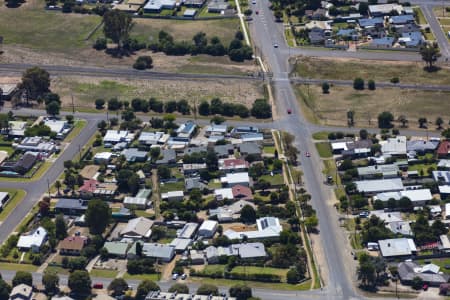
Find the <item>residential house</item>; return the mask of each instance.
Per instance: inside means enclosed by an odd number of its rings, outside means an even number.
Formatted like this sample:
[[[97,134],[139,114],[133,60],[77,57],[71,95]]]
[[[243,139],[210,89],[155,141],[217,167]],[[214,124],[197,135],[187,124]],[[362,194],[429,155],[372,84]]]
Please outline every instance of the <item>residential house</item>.
[[[214,150],[218,157],[219,158],[228,158],[230,155],[234,154],[234,148],[232,145],[228,144],[224,145],[220,145],[214,146]]]
[[[406,145],[407,143],[406,136],[399,136],[392,138],[388,138],[387,140],[379,142],[381,146],[381,150],[384,155],[401,156],[406,156],[407,151],[407,147]]]
[[[217,201],[221,201],[227,199],[232,200],[230,199],[234,199],[232,188],[220,188],[214,190],[215,198]]]
[[[197,189],[202,190],[207,189],[207,184],[206,184],[202,181],[200,177],[197,177],[193,178],[186,178],[185,181],[185,189],[186,191],[190,191],[193,189]]]
[[[422,155],[426,153],[434,153],[434,152],[437,148],[440,142],[436,141],[416,140],[410,140],[412,141],[407,141],[407,145],[406,145],[408,153],[413,151],[418,154]]]
[[[424,206],[428,200],[429,201],[433,199],[430,189],[417,189],[413,190],[405,190],[393,192],[387,192],[379,193],[373,197],[373,200],[380,200],[386,203],[390,199],[394,199],[397,201],[404,197],[410,199],[414,206]]]
[[[32,298],[33,291],[31,286],[27,285],[22,283],[18,285],[13,288],[10,294],[9,300],[31,300]]]
[[[221,12],[226,10],[230,7],[228,2],[223,0],[211,0],[208,4],[207,8],[209,13],[221,13]]]
[[[213,123],[205,127],[205,136],[207,137],[217,135],[225,135],[227,132],[227,125],[223,124],[217,124]]]
[[[209,246],[204,250],[205,256],[209,264],[213,264],[218,263],[221,256],[236,256],[242,259],[247,261],[251,260],[252,261],[264,259],[268,256],[265,250],[264,244],[259,242],[254,242],[252,243],[247,243],[233,244],[227,247],[219,247]]]
[[[176,154],[175,150],[171,149],[164,149],[163,151],[162,149],[161,155],[162,157],[155,162],[157,166],[158,165],[171,165],[176,163]]]
[[[347,40],[356,41],[359,39],[359,35],[357,31],[354,29],[341,29],[336,32],[336,37],[342,40]]]
[[[403,25],[411,23],[415,23],[415,20],[414,15],[413,15],[405,14],[407,15],[403,15],[391,16],[389,19],[389,23],[392,25]]]
[[[381,39],[386,37],[386,31],[384,27],[384,19],[380,17],[381,18],[372,18],[360,19],[359,18],[358,23],[361,29],[363,35],[368,36],[369,36],[373,39]],[[390,46],[392,46],[393,42],[393,40],[391,44]]]
[[[446,141],[441,141],[437,150],[437,154],[439,158],[450,158],[450,141],[448,140],[444,140]]]
[[[437,168],[440,170],[450,170],[450,159],[443,159],[439,160],[438,165],[437,163]]]
[[[47,241],[47,232],[43,227],[39,227],[26,234],[24,234],[20,236],[17,244],[17,248],[21,249],[23,251],[31,250],[36,253],[40,251],[41,246]]]
[[[198,226],[198,224],[196,223],[186,223],[183,227],[178,233],[177,231],[177,236],[178,238],[187,239],[192,239],[197,230]]]
[[[417,249],[413,239],[407,238],[398,238],[394,239],[379,240],[378,242],[381,255],[385,258],[392,258],[409,257],[417,253]]]
[[[139,135],[138,142],[142,145],[164,145],[167,140],[169,136],[169,135],[164,134],[164,132],[141,132],[140,137]]]
[[[450,171],[433,171],[432,174],[433,177],[436,182],[440,185],[450,185]]]
[[[369,13],[372,17],[376,17],[383,16],[391,15],[392,12],[395,11],[397,15],[402,15],[404,11],[403,6],[399,4],[394,3],[390,3],[390,4],[369,5]]]
[[[204,5],[205,1],[206,0],[185,0],[184,5],[187,7],[195,7],[200,8]]]
[[[403,46],[407,48],[415,48],[420,47],[425,40],[424,39],[421,32],[419,31],[416,31],[412,32],[403,32],[398,40],[398,43]]]
[[[418,25],[414,23],[408,23],[410,24],[398,25],[391,25],[391,30],[393,31],[397,34],[402,35],[408,33],[416,32],[420,32],[421,31],[421,27]]]
[[[13,146],[16,150],[24,152],[30,151],[31,152],[35,152],[49,154],[56,152],[58,148],[54,142],[50,141],[50,142],[45,140],[41,137],[36,136],[34,137],[27,137],[22,140],[20,144],[13,144]]]
[[[262,149],[261,146],[255,143],[241,143],[238,148],[241,155],[245,156],[245,157],[249,155],[255,156],[256,158],[260,158],[262,153]]]
[[[447,235],[445,233],[444,235],[440,235],[440,241],[439,246],[438,246],[440,251],[447,252],[447,253],[450,252],[450,241]]]
[[[399,169],[397,165],[393,164],[389,165],[375,165],[357,168],[358,175],[361,180],[368,179],[383,178],[387,179],[388,178],[394,178],[399,177]]]
[[[88,201],[79,199],[59,198],[56,203],[54,208],[55,214],[62,214],[72,216],[78,216],[82,215],[86,212],[87,208],[87,205]]]
[[[328,21],[313,21],[306,24],[305,27],[308,31],[308,35],[309,39],[312,44],[319,44],[324,42],[327,38],[331,38],[331,27]]]
[[[184,198],[184,192],[182,191],[170,191],[166,193],[161,193],[161,196],[162,200],[171,201],[182,201]]]
[[[190,249],[189,252],[190,261],[192,265],[204,265],[205,263],[205,256],[203,251],[199,250]]]
[[[175,255],[175,249],[173,246],[155,243],[143,243],[142,249],[142,253],[144,256],[157,259],[160,262],[170,262],[173,258]]]
[[[196,175],[197,175],[201,172],[200,171],[208,169],[206,163],[192,163],[190,164],[183,164],[182,169],[185,176]]]
[[[253,231],[237,232],[231,229],[226,230],[223,235],[227,236],[230,240],[237,239],[243,239],[244,236],[246,236],[248,240],[256,240],[273,239],[277,239],[279,236],[281,231],[283,230],[279,222],[279,219],[274,217],[264,217],[256,220],[257,230]]]
[[[175,252],[178,253],[182,253],[186,251],[188,247],[192,244],[193,240],[192,239],[176,238],[174,239],[173,239],[169,245],[169,246],[174,247]]]
[[[248,162],[242,159],[230,158],[228,159],[219,159],[218,163],[220,171],[227,172],[245,171],[248,170],[249,164]]]
[[[253,142],[261,142],[264,140],[264,136],[263,133],[248,133],[246,134],[242,134],[240,139],[242,143]]]
[[[391,222],[385,226],[391,230],[394,234],[399,235],[411,237],[413,237],[413,232],[411,228],[410,223],[409,221],[399,221],[395,222]]]
[[[439,271],[440,267],[433,264],[429,264],[421,266],[415,262],[411,261],[405,261],[398,264],[397,269],[400,280],[402,284],[407,285],[411,285],[415,277],[421,278],[424,284],[431,286],[439,286],[444,283],[447,283],[450,278],[450,276]]]
[[[152,232],[151,228],[152,228],[154,222],[152,220],[142,217],[139,217],[129,220],[126,226],[119,234],[123,237],[137,239],[148,238],[150,237]]]
[[[38,159],[39,155],[37,153],[33,152],[27,152],[17,161],[4,161],[0,167],[1,171],[12,172],[23,175],[30,171]]]
[[[107,144],[116,144],[120,142],[125,142],[129,143],[134,139],[134,135],[129,133],[128,131],[122,130],[108,130],[103,138],[104,143]]]
[[[249,172],[240,172],[236,173],[228,173],[224,176],[220,178],[221,182],[224,187],[232,187],[235,185],[250,186],[250,179],[248,173]]]
[[[116,242],[106,241],[103,247],[108,251],[108,255],[111,257],[124,258],[126,257],[128,248],[129,248],[129,244],[127,243],[115,241]]]
[[[81,254],[81,252],[86,245],[88,241],[88,238],[84,236],[69,236],[71,237],[67,237],[61,241],[60,242],[58,246],[60,254],[63,255],[77,255],[77,256]]]
[[[218,226],[218,222],[217,221],[209,220],[205,220],[201,225],[198,230],[198,235],[201,236],[208,238],[212,238],[214,235],[216,231]]]
[[[175,8],[176,2],[175,0],[149,0],[144,7],[144,12],[149,13],[158,13],[162,11],[164,9],[171,9]]]
[[[194,134],[197,127],[197,125],[192,121],[188,121],[184,123],[180,125],[181,126],[176,129],[177,136],[183,138],[191,138]]]
[[[253,200],[253,193],[251,189],[247,186],[239,184],[232,186],[232,191],[233,197],[234,199],[249,200]]]
[[[148,200],[151,195],[152,191],[151,189],[140,189],[136,195],[137,196],[131,197],[129,196],[125,197],[123,203],[124,207],[131,209],[132,208],[142,209],[146,209],[152,201]]]
[[[184,150],[182,154],[183,156],[188,155],[192,155],[190,154],[196,153],[207,152],[208,150],[207,148],[203,146],[198,146],[200,147],[190,147]]]
[[[95,164],[108,164],[111,160],[111,159],[114,155],[113,153],[109,152],[99,152],[94,155],[93,160]]]
[[[240,200],[228,206],[224,206],[209,210],[209,217],[212,218],[217,218],[218,221],[222,223],[223,222],[230,222],[235,221],[240,219],[240,212],[242,208],[246,205],[248,205],[256,209],[256,205],[255,205],[251,202],[249,202],[245,200]]]
[[[393,45],[395,41],[395,38],[393,37],[381,37],[383,38],[378,38],[372,39],[372,40],[369,45],[370,47],[374,48],[387,49],[392,48]]]
[[[49,119],[44,120],[44,124],[50,128],[51,132],[57,133],[56,134],[56,138],[58,139],[62,139],[71,131],[72,127],[67,121],[63,120]]]
[[[392,192],[405,190],[401,178],[393,178],[391,179],[384,179],[372,180],[356,181],[354,182],[358,191],[368,194],[375,194],[385,192]]]
[[[341,153],[344,158],[349,158],[353,159],[362,158],[369,156],[371,152],[372,141],[369,139],[360,139],[356,141],[347,142],[346,145],[346,149],[344,149]]]
[[[259,133],[259,129],[258,127],[248,126],[237,126],[233,128],[231,132],[232,136],[236,137],[240,137],[240,135],[248,133]]]
[[[21,137],[25,136],[25,131],[27,124],[27,122],[23,121],[10,121],[8,122],[9,126],[8,136],[13,137]]]
[[[124,149],[121,153],[121,155],[125,156],[126,161],[129,162],[145,162],[147,159],[147,152],[145,151],[141,151],[136,148],[127,148],[129,149]]]

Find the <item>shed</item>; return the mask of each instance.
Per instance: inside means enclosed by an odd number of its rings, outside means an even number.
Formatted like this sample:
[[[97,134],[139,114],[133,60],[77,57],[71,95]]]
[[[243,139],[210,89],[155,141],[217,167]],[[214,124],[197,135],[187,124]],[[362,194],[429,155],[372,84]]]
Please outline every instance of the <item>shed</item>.
[[[213,236],[214,236],[218,226],[218,221],[206,220],[201,225],[198,231],[198,234],[201,236],[209,238]]]

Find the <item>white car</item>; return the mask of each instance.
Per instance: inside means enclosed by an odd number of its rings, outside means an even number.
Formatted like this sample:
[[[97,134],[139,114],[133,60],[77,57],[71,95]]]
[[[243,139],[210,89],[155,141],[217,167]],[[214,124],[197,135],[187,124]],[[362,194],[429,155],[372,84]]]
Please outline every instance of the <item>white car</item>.
[[[253,0],[252,3],[254,5],[257,3],[255,2],[257,1]]]
[[[172,280],[177,280],[179,275],[176,273],[172,275]]]

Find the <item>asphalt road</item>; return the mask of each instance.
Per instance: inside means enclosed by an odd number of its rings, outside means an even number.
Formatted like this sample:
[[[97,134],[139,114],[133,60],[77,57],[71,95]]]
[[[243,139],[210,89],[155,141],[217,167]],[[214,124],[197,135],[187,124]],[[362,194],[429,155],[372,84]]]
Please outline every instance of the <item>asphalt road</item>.
[[[433,14],[433,9],[434,5],[430,4],[421,4],[420,7],[435,37],[440,49],[442,55],[442,59],[444,59],[447,61],[450,56],[450,49],[448,40],[437,19],[434,13]]]

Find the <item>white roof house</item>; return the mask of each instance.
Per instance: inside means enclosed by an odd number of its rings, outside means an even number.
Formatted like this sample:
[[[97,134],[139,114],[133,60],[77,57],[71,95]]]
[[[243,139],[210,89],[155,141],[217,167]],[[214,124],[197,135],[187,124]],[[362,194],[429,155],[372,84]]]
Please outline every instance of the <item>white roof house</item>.
[[[396,11],[400,16],[403,12],[403,6],[398,4],[393,3],[391,4],[385,4],[369,5],[369,11],[372,16],[389,15],[392,11]]]
[[[218,223],[217,221],[209,220],[205,220],[201,225],[199,228],[198,233],[201,236],[208,237],[212,237],[215,233],[217,229],[218,225]]]
[[[400,191],[405,190],[401,178],[394,178],[392,179],[369,180],[359,181],[355,181],[356,187],[359,192],[372,193],[391,192],[396,191]]]
[[[237,232],[231,229],[226,230],[223,234],[230,239],[242,239],[245,235],[249,239],[259,239],[278,238],[282,230],[283,230],[279,222],[279,219],[274,217],[265,217],[256,220],[258,231],[253,231]]]
[[[228,200],[234,199],[233,192],[232,193],[232,188],[219,188],[221,189],[217,189],[214,191],[215,197],[218,200],[230,199]]]
[[[409,190],[394,192],[390,192],[380,193],[376,195],[373,199],[376,200],[382,200],[380,201],[386,202],[390,199],[392,198],[396,200],[400,200],[401,198],[405,197],[409,198],[412,202],[414,206],[421,206],[425,204],[425,203],[433,198],[430,190],[428,189],[419,189],[415,190]]]
[[[161,193],[161,198],[164,200],[183,200],[184,195],[184,191],[170,191],[166,193]]]
[[[27,123],[28,122],[22,121],[8,121],[10,129],[8,133],[11,136],[24,136]]]
[[[198,224],[196,223],[190,222],[192,223],[186,223],[182,229],[178,232],[177,233],[177,237],[180,238],[187,239],[191,239],[194,235],[198,227]]]
[[[249,172],[239,172],[237,173],[228,173],[223,177],[221,177],[221,183],[225,185],[232,186],[239,184],[246,186],[249,186],[250,180],[248,173]]]
[[[164,133],[165,132],[142,132],[139,137],[138,139],[139,143],[147,145],[165,144]]]
[[[153,243],[144,243],[142,249],[142,254],[148,257],[156,258],[157,259],[167,262],[171,261],[172,259],[175,255],[175,249],[173,246],[161,244]]]
[[[13,300],[18,299],[23,300],[27,300],[31,299],[33,291],[31,286],[24,284],[19,284],[12,289],[9,300],[10,299]]]
[[[100,153],[96,153],[93,158],[94,160],[94,162],[108,162],[110,161],[112,156],[113,156],[113,153],[109,152],[98,152]]]
[[[39,227],[26,235],[21,235],[18,241],[17,246],[18,248],[23,249],[32,249],[33,252],[38,252],[40,248],[45,242],[47,239],[47,232],[43,227]]]
[[[44,121],[44,124],[49,127],[52,132],[59,133],[63,133],[63,132],[67,125],[67,122],[62,120],[48,119]]]
[[[155,12],[155,11],[159,11],[163,9],[171,9],[175,7],[176,1],[174,0],[151,0],[147,2],[147,3],[144,7],[144,11]]]
[[[132,138],[130,136],[128,131],[120,130],[108,130],[105,135],[103,139],[104,143],[110,143],[115,144],[115,143],[127,141],[127,142],[131,141]]]
[[[205,132],[208,134],[213,134],[211,135],[218,134],[225,134],[227,131],[227,125],[219,124],[214,124],[214,123],[205,127]]]
[[[384,257],[408,256],[409,256],[417,252],[417,249],[413,239],[405,238],[396,238],[398,239],[393,239],[379,240],[378,242],[381,254]]]
[[[438,168],[441,168],[450,169],[450,159],[443,159],[439,160],[439,161],[437,165]]]
[[[398,136],[394,138],[388,138],[388,139],[384,141],[380,141],[379,143],[381,146],[381,150],[384,155],[388,154],[391,155],[406,155],[407,151],[407,143],[406,136]]]
[[[151,220],[143,217],[140,217],[129,220],[126,226],[121,232],[121,236],[135,238],[141,238],[146,237],[146,238],[150,237],[152,232],[151,227],[152,227],[154,222]]]

